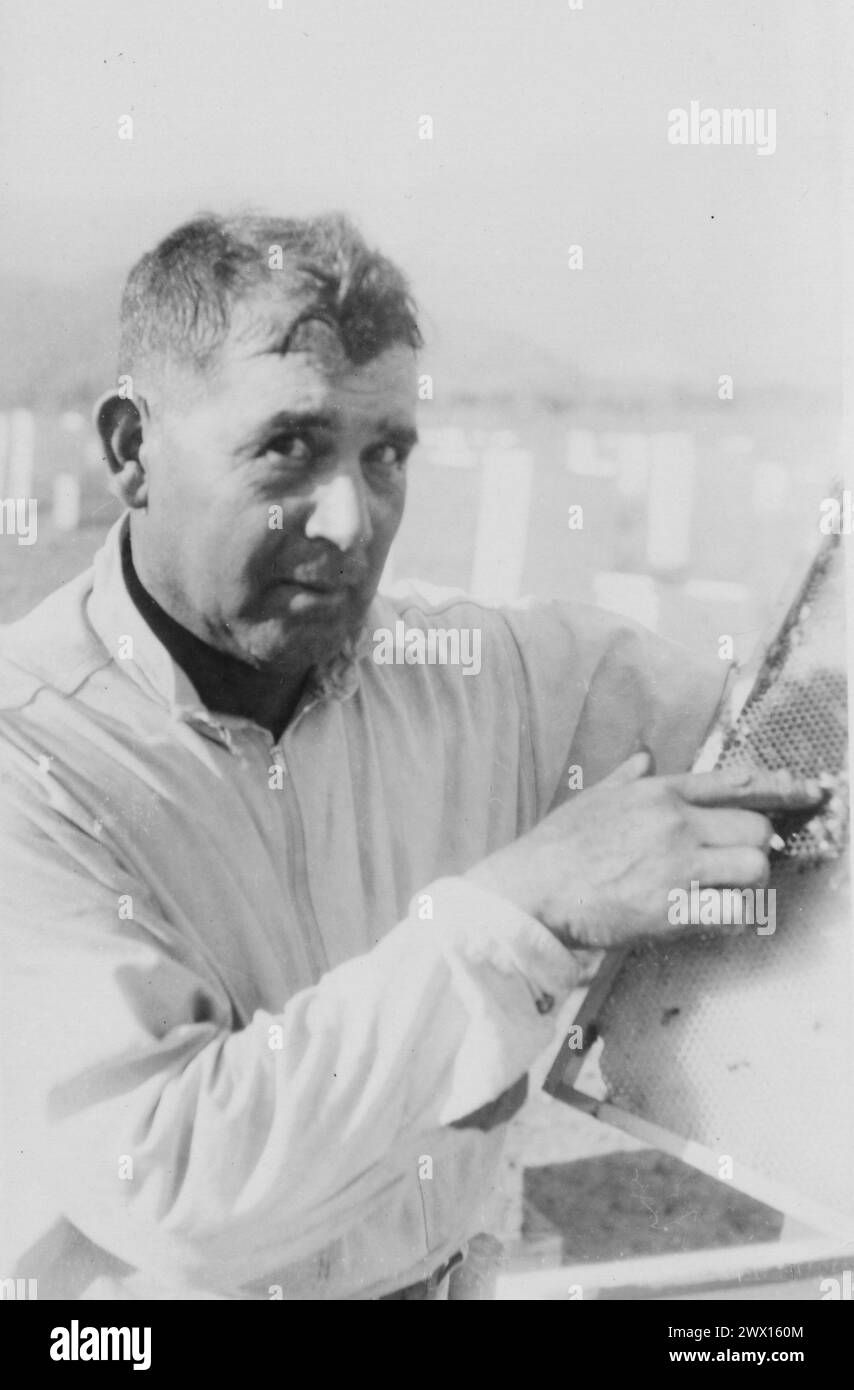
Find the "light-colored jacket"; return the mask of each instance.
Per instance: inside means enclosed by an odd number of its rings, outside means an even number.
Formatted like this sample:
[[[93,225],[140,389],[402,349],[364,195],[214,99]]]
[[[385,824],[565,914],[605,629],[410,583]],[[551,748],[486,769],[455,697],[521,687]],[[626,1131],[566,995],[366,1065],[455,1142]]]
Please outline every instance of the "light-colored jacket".
[[[578,604],[537,604],[496,611],[463,599],[376,598],[359,656],[325,691],[305,700],[278,744],[255,723],[209,711],[138,613],[122,581],[121,518],[90,569],[3,633],[0,663],[0,1039],[3,1156],[0,1277],[37,1278],[39,1297],[371,1298],[423,1278],[488,1223],[504,1127],[460,1123],[511,1087],[553,1037],[553,1013],[577,978],[577,961],[535,920],[460,877],[472,864],[535,825],[577,767],[586,788],[646,741],[664,771],[686,767],[716,707],[725,672],[617,618]],[[482,668],[476,676],[450,664],[376,664],[369,636],[403,619],[408,628],[479,629]]]

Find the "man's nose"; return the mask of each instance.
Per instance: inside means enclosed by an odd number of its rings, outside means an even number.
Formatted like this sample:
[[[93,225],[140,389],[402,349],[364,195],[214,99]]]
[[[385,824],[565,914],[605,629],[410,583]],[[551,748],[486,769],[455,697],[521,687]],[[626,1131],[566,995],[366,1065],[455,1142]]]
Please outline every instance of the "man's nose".
[[[317,485],[313,495],[313,508],[305,526],[306,537],[328,540],[343,552],[348,550],[358,543],[367,544],[373,535],[362,482],[348,472],[341,472]]]

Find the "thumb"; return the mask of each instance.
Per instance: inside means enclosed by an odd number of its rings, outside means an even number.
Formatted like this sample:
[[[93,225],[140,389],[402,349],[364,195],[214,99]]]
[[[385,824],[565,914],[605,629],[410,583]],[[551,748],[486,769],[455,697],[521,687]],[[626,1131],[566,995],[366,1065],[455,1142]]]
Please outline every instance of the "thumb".
[[[650,750],[646,746],[633,754],[599,782],[598,786],[616,786],[623,785],[633,782],[653,773],[654,769],[654,759]]]

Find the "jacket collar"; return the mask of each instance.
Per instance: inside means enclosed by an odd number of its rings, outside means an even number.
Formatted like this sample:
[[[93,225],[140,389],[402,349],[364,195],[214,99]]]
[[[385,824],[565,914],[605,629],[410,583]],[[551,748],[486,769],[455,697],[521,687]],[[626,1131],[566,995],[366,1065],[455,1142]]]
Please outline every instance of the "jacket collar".
[[[167,707],[173,715],[219,736],[229,744],[229,730],[253,724],[252,720],[207,710],[189,678],[175,661],[139,612],[128,591],[122,568],[122,547],[129,528],[130,512],[125,512],[113,526],[94,559],[92,588],[88,603],[88,619],[112,658],[151,696]],[[329,663],[315,672],[288,728],[292,728],[309,710],[322,701],[349,699],[359,687],[359,661],[371,651],[367,625]]]

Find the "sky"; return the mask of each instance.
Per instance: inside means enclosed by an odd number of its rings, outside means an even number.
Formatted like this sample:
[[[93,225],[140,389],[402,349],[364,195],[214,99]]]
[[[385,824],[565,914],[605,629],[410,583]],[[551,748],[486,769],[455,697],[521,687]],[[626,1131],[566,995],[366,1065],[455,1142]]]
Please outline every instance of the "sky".
[[[0,274],[81,280],[128,264],[175,224],[203,208],[228,209],[248,204],[292,214],[342,207],[410,273],[434,335],[464,332],[466,324],[512,332],[593,374],[715,382],[722,372],[750,381],[834,389],[840,369],[840,152],[850,75],[844,71],[838,0],[584,0],[580,11],[564,0],[283,0],[280,11],[264,0],[98,0],[66,6],[7,0],[0,17]],[[777,149],[765,158],[749,147],[675,147],[667,141],[668,112],[696,100],[705,106],[776,109]],[[569,245],[583,246],[583,270],[568,269]],[[123,115],[133,117],[133,140],[117,136]],[[424,114],[433,121],[433,140],[417,138]]]

